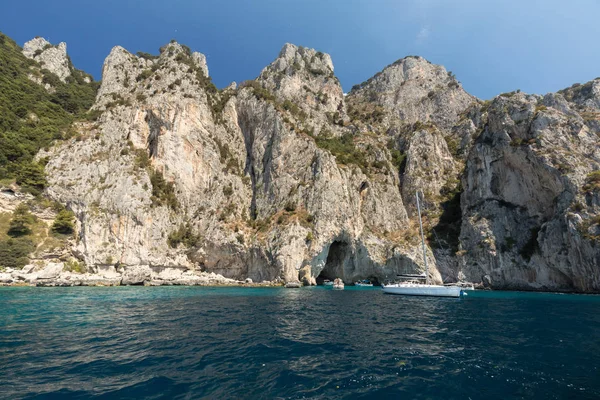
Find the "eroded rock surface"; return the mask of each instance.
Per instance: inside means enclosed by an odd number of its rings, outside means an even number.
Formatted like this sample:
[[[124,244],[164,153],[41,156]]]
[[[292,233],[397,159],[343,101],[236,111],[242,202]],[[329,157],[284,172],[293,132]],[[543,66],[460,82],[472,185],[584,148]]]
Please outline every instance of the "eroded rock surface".
[[[23,54],[27,57],[39,62],[42,68],[44,68],[57,75],[62,82],[66,82],[66,79],[71,75],[71,71],[67,54],[67,47],[66,43],[62,42],[55,46],[43,38],[37,37],[25,43],[23,49]]]
[[[462,197],[463,224],[460,244],[465,252],[462,270],[468,280],[480,281],[487,275],[492,287],[593,292],[600,290],[598,236],[598,187],[594,172],[600,169],[599,129],[585,121],[591,115],[598,116],[598,92],[593,89],[598,87],[598,81],[583,85],[592,89],[587,92],[587,97],[579,91],[575,95],[570,88],[562,94],[550,94],[543,97],[517,93],[496,97],[489,107],[487,125],[471,150],[463,179],[465,190]],[[573,100],[566,102],[565,96]]]
[[[256,79],[217,90],[209,79],[206,57],[174,42],[162,47],[159,56],[137,55],[115,46],[103,65],[103,80],[92,111],[100,116],[93,122],[76,122],[77,136],[38,155],[47,158],[48,195],[76,212],[76,235],[63,255],[46,258],[46,269],[0,276],[0,282],[67,285],[84,283],[144,285],[262,282],[314,284],[324,279],[342,278],[346,283],[368,278],[379,282],[394,279],[397,274],[424,272],[414,194],[421,192],[432,282],[466,280],[495,288],[600,292],[599,240],[600,170],[598,139],[600,132],[600,79],[543,97],[510,92],[485,103],[468,94],[452,74],[420,57],[408,57],[394,63],[344,96],[329,55],[288,43]],[[88,275],[47,269],[62,258],[75,257],[87,267]],[[26,45],[25,53],[37,58],[52,49],[38,39]]]

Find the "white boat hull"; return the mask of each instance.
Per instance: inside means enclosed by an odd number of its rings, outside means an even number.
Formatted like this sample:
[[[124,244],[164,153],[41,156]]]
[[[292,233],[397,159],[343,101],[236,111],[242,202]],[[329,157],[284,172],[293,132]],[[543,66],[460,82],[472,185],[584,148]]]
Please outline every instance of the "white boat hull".
[[[422,296],[447,297],[460,297],[461,293],[461,288],[457,286],[426,285],[416,284],[395,284],[393,285],[384,285],[382,289],[384,293],[401,295]]]

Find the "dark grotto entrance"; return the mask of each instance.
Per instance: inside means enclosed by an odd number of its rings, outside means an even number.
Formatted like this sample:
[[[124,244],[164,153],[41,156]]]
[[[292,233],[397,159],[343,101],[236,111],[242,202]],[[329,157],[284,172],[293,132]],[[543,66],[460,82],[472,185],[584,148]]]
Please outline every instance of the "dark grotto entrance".
[[[334,241],[330,246],[325,266],[317,278],[317,284],[322,284],[325,279],[333,281],[336,278],[340,278],[344,279],[344,266],[348,261],[351,252],[350,247],[347,243],[339,241]]]

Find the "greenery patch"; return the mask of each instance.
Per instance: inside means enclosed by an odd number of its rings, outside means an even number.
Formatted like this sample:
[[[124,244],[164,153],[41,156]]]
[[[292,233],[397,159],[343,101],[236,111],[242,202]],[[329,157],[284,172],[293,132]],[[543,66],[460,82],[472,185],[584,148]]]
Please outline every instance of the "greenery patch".
[[[73,222],[74,216],[73,212],[63,209],[58,213],[56,218],[51,228],[52,232],[59,234],[69,235],[74,232],[74,226]]]
[[[181,224],[177,230],[170,233],[167,240],[168,244],[171,248],[177,248],[181,244],[188,248],[198,246],[201,240],[201,236],[194,233],[189,223],[185,224]]]
[[[596,191],[600,190],[600,171],[594,171],[590,173],[589,173],[586,178],[586,183],[583,187],[584,190],[589,191]]]
[[[333,137],[325,133],[314,138],[318,147],[329,152],[336,157],[337,162],[344,165],[349,165],[353,164],[358,166],[365,171],[368,167],[368,162],[365,152],[357,148],[354,142],[354,137],[350,132],[339,137]]]
[[[70,65],[72,76],[67,79],[67,83],[61,82],[57,76],[46,70],[39,70],[39,66],[35,61],[28,59],[21,54],[22,49],[11,39],[0,33],[0,179],[14,179],[18,177],[20,182],[30,186],[33,192],[42,190],[46,186],[41,167],[34,162],[34,158],[40,149],[50,146],[54,140],[68,138],[72,133],[69,128],[74,119],[82,117],[94,102],[99,82],[86,83],[90,76],[74,68]],[[29,74],[36,75],[44,82],[51,84],[56,92],[50,93],[42,86],[29,79]]]
[[[164,177],[161,171],[150,171],[150,179],[152,186],[152,196],[151,198],[153,206],[167,206],[175,211],[180,207],[176,196],[174,185],[172,182],[167,182]]]

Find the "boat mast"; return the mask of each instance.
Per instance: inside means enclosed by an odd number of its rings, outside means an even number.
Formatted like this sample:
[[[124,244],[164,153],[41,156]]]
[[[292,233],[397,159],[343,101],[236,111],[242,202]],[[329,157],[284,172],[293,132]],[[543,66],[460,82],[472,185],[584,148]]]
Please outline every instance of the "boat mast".
[[[423,229],[419,199],[419,195],[417,190],[416,195],[416,199],[418,211],[418,216],[419,220],[420,230],[422,242],[422,248],[425,267],[426,277],[426,284],[429,284],[428,263],[427,265],[426,250],[424,236]]]

